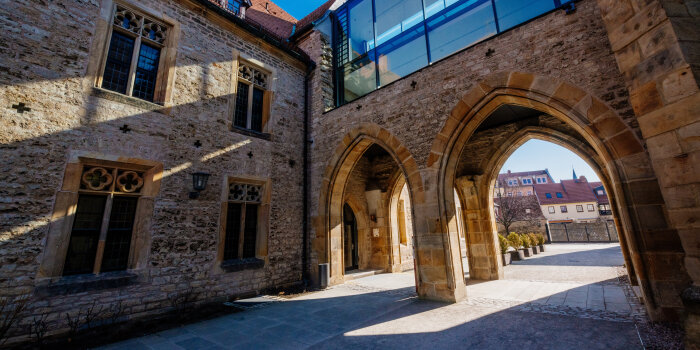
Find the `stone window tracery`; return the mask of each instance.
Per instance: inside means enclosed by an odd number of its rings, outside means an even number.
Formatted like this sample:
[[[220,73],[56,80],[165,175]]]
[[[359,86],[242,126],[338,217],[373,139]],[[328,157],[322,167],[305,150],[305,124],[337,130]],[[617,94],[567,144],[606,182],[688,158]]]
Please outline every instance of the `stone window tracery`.
[[[63,275],[96,274],[127,269],[139,195],[144,187],[144,173],[133,170],[102,166],[84,165],[81,172],[75,216],[63,268]]]
[[[238,128],[246,129],[262,133],[268,117],[270,105],[270,74],[255,66],[245,61],[239,61],[237,75],[237,85],[235,101],[234,116],[233,125]]]
[[[112,16],[112,28],[103,69],[99,83],[102,88],[151,102],[157,102],[156,88],[161,57],[161,52],[166,43],[170,29],[169,26],[141,12],[120,4],[114,4]]]
[[[229,183],[226,208],[226,224],[223,246],[223,261],[244,260],[257,259],[258,234],[261,228],[260,217],[263,202],[264,186],[260,184],[247,183],[234,181]]]

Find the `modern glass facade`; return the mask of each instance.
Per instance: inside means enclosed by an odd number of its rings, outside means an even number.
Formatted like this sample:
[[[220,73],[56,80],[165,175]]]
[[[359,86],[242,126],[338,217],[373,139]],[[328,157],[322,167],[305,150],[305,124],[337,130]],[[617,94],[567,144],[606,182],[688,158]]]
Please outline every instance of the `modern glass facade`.
[[[337,104],[342,105],[403,77],[447,56],[561,6],[571,0],[351,0],[334,12],[334,41],[337,91]]]

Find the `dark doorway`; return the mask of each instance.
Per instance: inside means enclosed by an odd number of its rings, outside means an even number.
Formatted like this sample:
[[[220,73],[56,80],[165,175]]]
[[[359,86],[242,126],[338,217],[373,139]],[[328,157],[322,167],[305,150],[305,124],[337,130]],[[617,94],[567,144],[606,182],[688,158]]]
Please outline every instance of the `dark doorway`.
[[[356,218],[352,210],[348,204],[345,204],[343,212],[344,222],[344,235],[343,239],[344,243],[344,253],[345,271],[358,269],[358,231]]]

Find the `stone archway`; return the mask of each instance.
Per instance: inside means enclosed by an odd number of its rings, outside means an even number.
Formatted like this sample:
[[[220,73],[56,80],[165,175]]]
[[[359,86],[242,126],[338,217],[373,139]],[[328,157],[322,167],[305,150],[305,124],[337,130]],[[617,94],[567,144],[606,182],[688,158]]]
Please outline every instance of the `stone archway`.
[[[584,144],[588,148],[578,153],[594,159],[606,187],[615,199],[615,207],[619,217],[618,229],[624,241],[632,278],[637,280],[642,289],[649,312],[654,319],[673,319],[680,307],[680,294],[688,280],[685,273],[675,273],[671,278],[659,275],[671,261],[682,267],[683,251],[674,242],[678,242],[678,234],[671,228],[664,215],[664,202],[643,143],[629,127],[603,102],[579,88],[552,78],[517,72],[496,73],[475,86],[459,101],[434,142],[427,163],[431,173],[423,175],[437,182],[439,211],[442,216],[443,232],[447,232],[447,245],[453,245],[456,229],[453,189],[457,180],[456,170],[460,155],[479,127],[498,107],[505,105],[524,106],[555,118],[576,133],[576,143],[565,137],[558,137],[548,128],[524,131],[535,135],[538,131],[540,136],[577,150],[577,144]],[[474,200],[480,211],[466,212],[468,229],[474,230],[481,239],[483,257],[473,257],[477,261],[482,258],[489,263],[486,275],[491,279],[502,277],[499,260],[495,258],[497,250],[492,217],[483,214],[483,208],[490,208],[485,189],[490,185],[476,179],[473,184],[477,196]],[[497,160],[491,159],[487,169],[498,172]],[[465,197],[465,191],[460,192],[466,204],[471,200]],[[500,150],[502,156],[508,150]],[[498,158],[495,152],[490,158]],[[490,176],[479,174],[485,178]]]
[[[376,144],[389,153],[399,167],[401,174],[409,189],[410,201],[415,204],[423,203],[423,184],[417,164],[408,150],[390,133],[376,125],[370,124],[364,124],[346,135],[329,162],[324,175],[320,196],[319,214],[316,220],[316,235],[313,245],[314,252],[322,263],[330,263],[330,284],[343,283],[342,256],[342,244],[340,240],[341,234],[342,208],[346,183],[354,166],[362,156],[371,146]],[[421,278],[416,278],[420,285]],[[414,224],[413,231],[417,231]]]

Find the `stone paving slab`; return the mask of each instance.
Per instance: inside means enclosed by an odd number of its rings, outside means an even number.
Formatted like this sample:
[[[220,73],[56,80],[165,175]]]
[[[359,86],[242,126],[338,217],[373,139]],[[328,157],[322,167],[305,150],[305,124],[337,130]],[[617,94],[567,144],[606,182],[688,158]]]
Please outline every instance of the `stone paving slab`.
[[[321,291],[290,299],[281,299],[234,314],[103,347],[107,349],[333,349],[372,348],[392,349],[449,348],[502,349],[513,347],[521,349],[633,349],[642,348],[633,322],[643,315],[643,309],[630,298],[632,288],[620,284],[616,277],[622,272],[618,265],[621,252],[604,245],[562,245],[549,247],[548,251],[526,264],[506,267],[506,279],[498,281],[470,281],[467,288],[468,300],[453,305],[420,300],[415,297],[414,272],[377,275],[356,280]],[[536,272],[544,268],[559,269],[563,275],[549,280]],[[595,262],[610,266],[595,266],[582,252],[597,257]],[[534,262],[542,264],[583,264],[579,266],[566,265],[558,266],[538,265]],[[591,270],[605,269],[603,274],[595,275]]]

